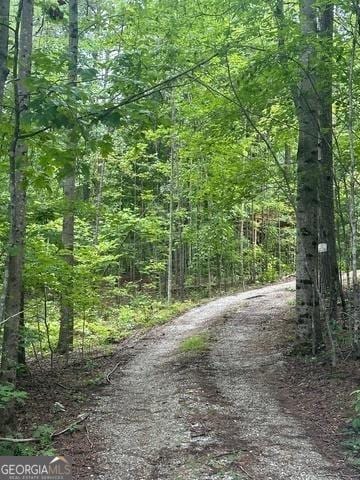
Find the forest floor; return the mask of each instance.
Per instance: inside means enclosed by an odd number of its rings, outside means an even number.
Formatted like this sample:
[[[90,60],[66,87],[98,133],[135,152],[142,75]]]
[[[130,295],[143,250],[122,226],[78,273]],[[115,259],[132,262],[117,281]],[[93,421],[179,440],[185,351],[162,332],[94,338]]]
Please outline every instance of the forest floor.
[[[359,478],[359,474],[346,465],[339,446],[346,419],[350,416],[350,392],[360,385],[359,371],[350,362],[334,371],[324,363],[319,365],[286,354],[292,334],[292,312],[294,300],[294,282],[286,282],[221,298],[191,310],[165,325],[131,338],[112,355],[101,357],[100,363],[79,367],[78,376],[89,378],[95,372],[109,372],[114,365],[119,365],[106,386],[88,380],[81,391],[77,388],[78,404],[71,399],[73,367],[68,372],[69,382],[53,371],[51,402],[59,398],[67,408],[66,417],[87,411],[91,415],[82,430],[57,438],[56,449],[74,458],[76,479],[119,480],[234,480],[238,479],[269,480],[334,480]],[[185,350],[185,340],[204,333],[202,348]],[[46,414],[43,410],[38,416],[45,418]],[[50,389],[45,387],[47,397]]]

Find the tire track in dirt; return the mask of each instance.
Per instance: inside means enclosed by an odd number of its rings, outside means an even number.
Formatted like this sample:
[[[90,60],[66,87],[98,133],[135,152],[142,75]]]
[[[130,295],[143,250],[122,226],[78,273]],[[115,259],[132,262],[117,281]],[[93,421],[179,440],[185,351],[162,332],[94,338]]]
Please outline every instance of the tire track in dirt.
[[[102,480],[240,480],[251,478],[259,480],[340,480],[344,477],[335,464],[323,456],[291,413],[284,411],[277,399],[276,382],[283,366],[282,355],[278,348],[283,316],[289,312],[289,303],[293,298],[293,282],[288,282],[218,299],[184,314],[169,324],[155,329],[132,346],[131,358],[112,376],[112,384],[105,388],[97,399],[92,415],[92,432],[103,445],[103,450],[97,454],[103,472],[95,478]],[[183,339],[202,331],[211,332],[211,347],[208,352],[196,355],[180,353],[179,348]]]

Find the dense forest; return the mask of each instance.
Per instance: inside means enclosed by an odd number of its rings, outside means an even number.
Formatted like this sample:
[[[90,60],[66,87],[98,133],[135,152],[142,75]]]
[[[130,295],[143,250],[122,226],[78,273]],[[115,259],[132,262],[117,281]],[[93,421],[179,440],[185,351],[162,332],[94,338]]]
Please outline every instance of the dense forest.
[[[322,355],[335,366],[341,355],[360,356],[360,296],[357,269],[359,245],[358,231],[359,191],[360,6],[358,0],[330,2],[326,0],[207,0],[0,0],[0,258],[2,293],[0,299],[1,369],[0,403],[2,431],[9,433],[14,427],[16,405],[25,393],[16,389],[17,381],[35,361],[66,361],[75,353],[83,355],[102,345],[115,344],[136,329],[163,322],[203,299],[296,275],[296,337],[293,350],[299,354]]]

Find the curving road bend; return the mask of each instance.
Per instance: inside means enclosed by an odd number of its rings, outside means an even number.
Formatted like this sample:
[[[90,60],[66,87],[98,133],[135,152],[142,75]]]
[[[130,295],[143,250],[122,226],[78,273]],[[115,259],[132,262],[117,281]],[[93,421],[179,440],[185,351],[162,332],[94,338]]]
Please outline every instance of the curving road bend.
[[[346,478],[336,465],[319,452],[297,419],[284,409],[277,398],[276,381],[283,368],[283,361],[279,346],[284,318],[288,315],[294,292],[294,282],[287,282],[220,298],[190,311],[164,326],[156,328],[139,340],[134,340],[123,352],[123,364],[112,377],[112,382],[95,401],[91,424],[92,433],[100,438],[103,448],[98,457],[103,472],[97,480],[235,480],[244,479],[263,480],[339,480]],[[179,349],[183,339],[203,331],[210,334],[210,349],[204,353],[183,354]]]

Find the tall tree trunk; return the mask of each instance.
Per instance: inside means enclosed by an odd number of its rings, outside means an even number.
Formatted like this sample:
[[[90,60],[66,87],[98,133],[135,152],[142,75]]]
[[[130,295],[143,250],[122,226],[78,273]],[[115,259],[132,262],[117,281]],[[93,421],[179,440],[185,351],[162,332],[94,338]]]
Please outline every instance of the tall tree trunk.
[[[244,221],[245,215],[244,204],[241,204],[241,215],[239,229],[239,246],[240,268],[240,281],[243,288],[245,288],[244,266]]]
[[[278,223],[277,227],[278,231],[278,243],[277,247],[278,263],[278,273],[280,279],[282,276],[282,237],[281,232],[282,234],[281,225],[281,218],[280,213],[279,211],[278,218]]]
[[[67,288],[66,294],[62,296],[61,305],[61,313],[59,339],[57,349],[59,353],[64,354],[68,353],[73,348],[74,314],[74,307],[72,298],[73,288],[73,284],[72,271],[74,263],[74,228],[75,218],[74,209],[76,197],[75,178],[76,158],[76,156],[68,167],[63,183],[64,196],[66,205],[63,219],[62,238],[63,247],[66,252],[64,258],[71,271],[71,278]],[[69,0],[69,65],[68,76],[70,85],[76,88],[78,71],[78,45],[79,41],[78,28],[78,0]],[[70,136],[71,146],[76,151],[78,142],[75,121]]]
[[[172,303],[173,275],[173,257],[174,235],[174,201],[176,186],[176,171],[177,149],[175,133],[172,132],[170,148],[170,170],[169,193],[169,227],[168,250],[167,273],[167,297],[168,303]],[[171,93],[170,99],[171,111],[171,122],[173,127],[175,126],[176,114],[176,110],[175,99]]]
[[[297,227],[297,266],[296,289],[297,325],[298,343],[303,344],[308,344],[312,341],[315,350],[322,342],[321,328],[319,317],[319,301],[317,293],[318,227],[318,195],[319,181],[318,148],[319,129],[318,116],[319,104],[316,89],[316,78],[315,74],[316,62],[316,51],[313,43],[317,33],[316,4],[315,0],[300,0],[300,17],[303,47],[301,57],[300,79],[296,101],[299,129],[297,161],[297,207],[296,211]]]
[[[179,286],[179,297],[183,300],[185,296],[185,256],[186,252],[184,243],[183,238],[183,225],[180,226],[179,235],[179,276],[178,280]]]
[[[257,228],[256,215],[254,211],[254,202],[252,202],[252,211],[251,215],[252,229],[252,266],[251,268],[252,272],[251,283],[256,283],[257,279]]]
[[[9,71],[7,65],[8,52],[9,32],[9,14],[10,0],[0,0],[0,116],[3,108],[3,103],[5,84]]]
[[[356,51],[359,34],[359,6],[358,1],[354,2],[356,9],[356,19],[353,34],[349,71],[348,104],[348,128],[350,156],[350,181],[349,204],[350,230],[351,260],[353,291],[353,313],[352,338],[354,350],[358,355],[360,352],[360,307],[359,295],[360,291],[358,282],[357,267],[358,263],[357,258],[358,223],[356,209],[356,196],[357,192],[356,177],[356,164],[357,162],[355,148],[355,141],[354,126],[355,116],[354,93],[354,73],[356,57]]]
[[[19,334],[18,357],[18,361],[19,371],[24,370],[26,363],[26,358],[25,335],[25,294],[24,289],[21,293],[21,303],[19,319]]]
[[[9,32],[9,14],[10,0],[0,0],[0,118],[3,110],[3,105],[5,85],[9,71],[7,64],[8,54]],[[5,303],[8,285],[8,259],[7,257],[4,266],[3,280],[2,291],[0,297],[0,321],[4,320],[5,310]]]
[[[319,203],[320,207],[319,243],[325,246],[319,256],[320,278],[320,289],[325,301],[328,311],[323,313],[332,321],[337,317],[337,302],[340,287],[337,257],[334,205],[333,145],[332,110],[333,97],[332,92],[332,59],[334,11],[333,3],[329,3],[323,7],[320,17],[321,63],[319,68],[320,74],[318,86],[320,109],[319,119],[320,123],[320,147],[319,151],[320,173]]]
[[[168,249],[167,274],[167,299],[168,303],[172,303],[172,293],[173,285],[172,287],[173,273],[173,253],[174,219],[174,175],[175,149],[174,140],[172,140],[170,155],[170,189],[169,196],[170,194],[169,205],[169,226]]]
[[[5,304],[5,314],[8,319],[4,327],[4,333],[1,364],[2,381],[15,383],[16,379],[19,344],[19,332],[20,318],[23,308],[23,278],[24,246],[26,226],[26,183],[25,174],[27,163],[27,144],[20,138],[22,119],[29,107],[29,93],[26,86],[26,80],[30,77],[31,70],[33,11],[33,0],[22,0],[19,5],[15,32],[14,65],[13,69],[14,77],[19,79],[14,85],[15,121],[13,139],[10,151],[10,196],[11,200],[10,219],[10,242],[8,266],[9,270],[8,286]]]
[[[94,244],[97,245],[100,231],[101,211],[101,206],[103,193],[103,189],[105,172],[105,159],[101,159],[97,167],[98,172],[98,182],[96,196],[96,205],[95,203],[96,212],[94,232]]]

